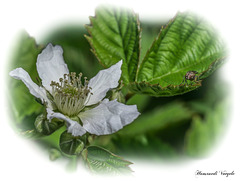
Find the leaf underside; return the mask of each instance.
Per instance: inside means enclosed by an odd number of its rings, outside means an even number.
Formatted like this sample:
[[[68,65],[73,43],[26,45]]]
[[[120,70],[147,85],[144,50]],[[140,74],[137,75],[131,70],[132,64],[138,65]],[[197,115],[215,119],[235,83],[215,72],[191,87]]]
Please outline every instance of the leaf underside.
[[[189,71],[198,71],[196,75],[201,79],[205,78],[211,74],[224,63],[225,51],[224,45],[220,38],[218,38],[214,29],[202,19],[188,12],[184,13],[178,13],[175,18],[170,21],[165,27],[162,27],[158,36],[153,42],[151,46],[142,60],[140,60],[140,43],[141,32],[138,17],[132,12],[125,10],[103,7],[99,7],[96,11],[96,16],[90,18],[91,25],[86,26],[90,34],[87,38],[92,48],[92,50],[102,64],[106,67],[108,67],[123,59],[122,72],[122,78],[124,83],[132,92],[137,93],[146,94],[154,96],[171,96],[185,93],[195,89],[201,85],[201,82],[187,80],[188,84],[183,84],[185,74]]]
[[[96,173],[107,173],[116,174],[127,173],[131,172],[131,170],[128,166],[132,163],[123,159],[120,157],[100,147],[96,146],[90,146],[83,150],[82,155],[90,170]]]

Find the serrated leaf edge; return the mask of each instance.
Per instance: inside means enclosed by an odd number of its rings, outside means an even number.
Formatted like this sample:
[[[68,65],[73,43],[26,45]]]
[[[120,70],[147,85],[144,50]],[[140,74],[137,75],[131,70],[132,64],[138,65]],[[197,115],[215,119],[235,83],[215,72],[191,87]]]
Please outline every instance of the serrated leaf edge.
[[[89,43],[91,47],[90,51],[94,54],[101,66],[105,67],[103,68],[108,68],[105,64],[101,62],[100,58],[98,57],[95,49],[92,42],[91,43],[92,35],[92,34],[90,30],[93,26],[92,19],[96,19],[97,17],[97,12],[96,14],[97,7],[95,10],[95,16],[89,16],[90,24],[85,24],[85,27],[90,36],[89,36],[85,34],[84,36],[87,40]],[[140,23],[139,14],[135,13],[132,9],[128,11],[131,13],[132,13],[132,15],[136,18],[137,24],[137,28],[139,36],[138,38],[139,38],[138,42],[139,46],[138,49],[139,47],[138,58],[138,62],[137,64],[135,78],[136,78],[138,68],[140,65],[139,66],[140,61],[141,45],[141,39],[142,29],[140,25]]]
[[[135,78],[135,82],[137,82],[138,78],[138,75],[140,70],[142,66],[141,66],[145,60],[146,58],[149,54],[153,47],[155,43],[160,37],[162,33],[163,29],[164,30],[169,27],[171,23],[174,22],[174,21],[176,18],[180,13],[181,12],[177,12],[175,16],[171,19],[168,22],[168,23],[162,26],[161,27],[160,31],[157,36],[153,41],[150,47],[147,51],[142,60],[141,62],[140,59],[140,55],[139,58],[139,65],[138,65],[136,74]]]
[[[163,87],[158,83],[156,84],[150,84],[149,82],[143,81],[141,82],[130,82],[128,86],[128,87],[132,88],[130,87],[135,84],[135,85],[138,84],[144,84],[149,86],[150,87],[158,87],[162,90],[170,90],[179,88],[180,89],[182,87],[186,87],[186,85],[183,84],[175,85],[170,84],[170,85]],[[187,84],[187,88],[191,88],[190,89],[180,94],[179,92],[179,94],[175,94],[175,95],[179,95],[184,94],[193,90],[203,85],[201,84],[202,80],[201,79],[199,82],[195,82],[195,84],[189,85],[188,86]],[[162,96],[164,95],[159,95]],[[170,95],[165,95],[168,96]],[[157,96],[156,94],[155,96]],[[173,94],[172,96],[174,96]]]

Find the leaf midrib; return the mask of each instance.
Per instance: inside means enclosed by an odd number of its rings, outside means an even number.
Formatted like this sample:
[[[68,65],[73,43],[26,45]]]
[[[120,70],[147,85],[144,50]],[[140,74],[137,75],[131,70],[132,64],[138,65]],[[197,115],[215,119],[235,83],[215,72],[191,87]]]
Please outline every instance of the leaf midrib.
[[[175,74],[182,71],[186,69],[188,69],[193,66],[201,63],[201,58],[199,61],[195,61],[195,63],[192,63],[188,66],[186,66],[173,72],[171,71],[158,77],[153,78],[147,81],[151,82],[162,78],[167,76],[171,74]],[[190,33],[190,35],[186,38],[188,39],[184,39],[182,47],[184,47],[184,45],[194,33],[195,31],[199,26],[202,22],[203,21],[198,21],[197,23]],[[155,52],[159,52],[159,49],[161,45],[162,41],[165,37],[173,24],[171,22],[170,26],[165,27],[167,32],[165,33],[164,38],[163,36],[160,43],[159,41],[159,46],[157,47],[157,51],[154,51],[155,54],[158,54]],[[141,69],[143,65],[143,62],[146,62],[149,57],[149,53],[151,52],[151,48],[152,49],[154,44],[158,39],[157,40],[153,42],[152,46],[147,53],[143,60],[141,66],[140,64]],[[138,81],[138,77],[140,70],[138,70],[137,73],[135,81],[139,82]],[[158,38],[162,37],[161,36],[161,34],[164,29],[162,27],[162,31],[159,34]],[[184,22],[186,18],[186,16],[185,15],[181,21]],[[171,70],[175,68],[176,67],[176,63],[174,66],[172,66]],[[203,55],[206,49],[206,47],[205,49],[202,53]],[[178,52],[181,50],[179,49],[176,51]],[[154,76],[154,72],[153,70],[153,74]],[[174,22],[173,20],[172,22]],[[211,44],[211,41],[210,42]]]
[[[138,82],[139,73],[141,72],[140,70],[142,69],[144,61],[145,62],[146,62],[149,56],[150,52],[152,52],[152,50],[154,47],[155,42],[157,42],[161,36],[161,35],[164,30],[164,29],[168,28],[169,25],[171,27],[173,22],[173,20],[170,20],[168,24],[164,27],[163,25],[157,37],[153,42],[151,46],[147,52],[141,62],[140,59],[140,55],[139,58],[138,65],[135,78],[135,82]],[[170,28],[168,29],[166,30],[168,31]]]
[[[127,55],[125,54],[124,43],[124,36],[126,36],[127,31],[129,27],[129,22],[128,24],[129,20],[127,17],[128,23],[127,21],[127,26],[126,33],[123,35],[122,36],[121,30],[118,19],[116,13],[116,11],[114,11],[114,16],[115,20],[117,23],[117,27],[119,34],[119,35],[121,38],[121,42],[122,48],[121,46],[123,53],[123,55],[126,62],[127,60]],[[131,79],[130,78],[129,71],[129,67],[127,66],[124,67],[127,69],[127,80]]]
[[[193,66],[199,65],[197,64],[202,64],[201,59],[198,63],[196,60],[196,63],[194,63],[188,66],[185,66],[185,67],[172,72],[169,72],[158,77],[156,77],[150,80],[147,81],[151,82],[159,79],[162,79],[164,77],[168,76],[168,75],[177,73],[182,71],[186,69],[189,70],[191,70],[189,69]]]

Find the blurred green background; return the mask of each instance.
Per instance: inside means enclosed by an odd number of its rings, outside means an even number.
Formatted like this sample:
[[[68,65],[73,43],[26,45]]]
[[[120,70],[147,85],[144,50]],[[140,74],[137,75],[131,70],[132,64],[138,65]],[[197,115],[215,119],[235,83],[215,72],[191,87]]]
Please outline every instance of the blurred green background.
[[[207,155],[215,146],[225,132],[227,123],[226,121],[228,102],[228,85],[219,79],[221,69],[203,81],[202,86],[198,89],[180,96],[168,97],[152,97],[144,95],[135,95],[128,100],[127,104],[136,104],[141,115],[131,124],[114,134],[97,137],[93,143],[105,148],[118,155],[129,158],[153,159],[168,160],[190,157],[198,158]],[[97,72],[103,68],[90,50],[90,46],[84,36],[87,32],[83,26],[70,24],[56,29],[51,32],[37,45],[34,39],[28,36],[27,32],[22,32],[16,45],[11,63],[8,68],[8,72],[14,68],[21,67],[28,71],[33,81],[37,82],[36,60],[37,56],[45,46],[49,43],[62,46],[65,60],[71,72],[82,73],[89,78],[93,77]],[[43,107],[34,100],[34,98],[22,82],[9,77],[8,84],[10,89],[9,98],[10,115],[12,119],[12,124],[18,133],[35,141],[40,143],[46,148],[50,150],[50,159],[55,160],[54,155],[59,155],[59,148],[58,143],[60,135],[64,129],[64,127],[49,136],[44,136],[38,135],[34,129],[34,122],[37,116],[43,111]],[[141,50],[141,59],[151,45],[152,42],[157,35],[161,26],[166,22],[155,22],[147,23],[141,22],[142,33]]]

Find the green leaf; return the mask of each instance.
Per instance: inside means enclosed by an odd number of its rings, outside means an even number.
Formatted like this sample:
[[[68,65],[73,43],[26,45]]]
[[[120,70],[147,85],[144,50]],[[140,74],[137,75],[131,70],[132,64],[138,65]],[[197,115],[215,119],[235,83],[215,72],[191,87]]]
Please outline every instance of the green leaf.
[[[201,73],[209,68],[213,61],[223,58],[223,43],[216,37],[216,33],[213,28],[200,18],[190,13],[180,13],[171,21],[170,21],[166,27],[162,28],[158,37],[154,42],[152,46],[146,55],[139,69],[137,80],[140,81],[146,81],[153,84],[159,83],[163,87],[173,84],[180,84],[185,73],[192,70],[197,71]]]
[[[12,116],[13,114],[13,119],[18,123],[22,123],[23,118],[30,115],[34,113],[40,113],[42,108],[42,106],[34,100],[34,96],[32,96],[29,92],[28,88],[26,87],[22,81],[13,79],[13,78],[9,76],[8,81],[9,94],[9,99],[11,110]],[[12,56],[11,61],[8,68],[8,72],[16,68],[21,67],[27,71],[31,77],[34,82],[38,76],[36,68],[36,62],[37,56],[40,52],[42,48],[41,46],[37,46],[36,42],[35,42],[34,38],[30,37],[29,36],[26,32],[22,32],[21,35],[12,52]]]
[[[146,82],[152,85],[158,84],[160,88],[157,95],[165,95],[165,90],[169,89],[169,85],[179,86],[183,80],[184,75],[189,71],[197,71],[201,75],[202,73],[207,71],[209,76],[218,66],[212,66],[215,65],[220,65],[224,62],[222,61],[225,52],[223,42],[217,37],[214,29],[202,19],[190,13],[178,13],[176,17],[171,21],[170,21],[166,27],[162,28],[158,37],[153,43],[152,47],[148,51],[139,68],[136,80],[139,83]],[[182,90],[176,92],[176,88],[169,91],[173,95],[181,94],[187,92],[191,89],[197,88],[196,84],[188,86],[183,86]]]
[[[82,137],[78,136],[76,137],[66,131],[62,133],[60,137],[60,141],[59,143],[61,150],[65,153],[69,155],[77,155],[81,153],[84,147],[84,143],[86,138],[87,137],[83,136]]]
[[[36,119],[35,123],[35,127],[38,132],[44,135],[49,135],[51,134],[64,125],[64,122],[59,120],[60,119],[52,119],[51,122],[46,118],[46,115],[42,114],[40,114]]]
[[[91,26],[86,26],[91,36],[87,38],[91,45],[94,53],[102,64],[108,67],[123,58],[122,73],[122,79],[131,92],[136,93],[147,94],[153,96],[172,96],[186,93],[200,87],[202,79],[207,77],[211,74],[224,63],[224,59],[226,55],[224,44],[220,38],[216,35],[216,30],[202,19],[191,13],[178,13],[175,18],[168,23],[165,27],[162,27],[159,34],[142,60],[139,57],[140,51],[139,44],[141,32],[139,28],[139,23],[136,15],[127,11],[127,10],[102,7],[96,10],[96,17],[91,18]],[[199,81],[192,81],[191,84],[183,84],[184,77],[188,71],[198,71],[197,75],[201,80]]]
[[[122,69],[122,78],[125,84],[126,84],[135,80],[136,72],[139,60],[140,47],[140,28],[137,15],[130,11],[124,9],[114,8],[103,6],[101,6],[96,9],[96,17],[90,17],[91,25],[86,26],[88,31],[91,36],[86,36],[88,40],[92,47],[93,52],[104,67],[109,67],[122,59],[124,63],[123,62]]]
[[[128,166],[132,163],[123,159],[120,157],[110,152],[109,151],[97,146],[90,146],[83,150],[82,155],[83,158],[87,164],[90,170],[96,173],[109,173],[116,174],[127,173],[131,172],[131,170]]]

